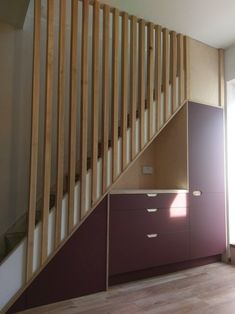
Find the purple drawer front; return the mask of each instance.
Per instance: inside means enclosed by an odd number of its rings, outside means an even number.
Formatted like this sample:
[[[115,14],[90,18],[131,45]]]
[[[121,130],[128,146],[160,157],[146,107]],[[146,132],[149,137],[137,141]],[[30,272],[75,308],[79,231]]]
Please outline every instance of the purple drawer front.
[[[121,232],[127,235],[131,233],[135,234],[140,232],[145,234],[152,233],[165,233],[172,232],[185,231],[189,229],[189,214],[187,208],[177,207],[161,209],[154,211],[155,209],[119,210],[110,210],[110,229],[112,234],[117,236]]]
[[[187,193],[163,193],[162,194],[158,194],[154,197],[150,197],[146,194],[117,194],[111,195],[110,200],[111,210],[129,209],[136,209],[159,208],[171,208],[180,207],[184,208],[187,207]]]
[[[158,237],[149,237],[144,233],[128,233],[130,234],[123,233],[121,229],[118,237],[111,233],[110,242],[110,267],[109,269],[110,275],[114,275],[158,266],[160,265],[174,263],[186,260],[189,258],[189,234],[187,231],[183,232],[163,234],[158,234]]]

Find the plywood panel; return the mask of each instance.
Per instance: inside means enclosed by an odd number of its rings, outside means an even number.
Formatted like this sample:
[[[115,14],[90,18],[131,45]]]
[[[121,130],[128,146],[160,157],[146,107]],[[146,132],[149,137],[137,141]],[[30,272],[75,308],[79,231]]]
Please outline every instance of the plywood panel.
[[[144,122],[145,102],[145,60],[144,62],[145,56],[145,22],[146,21],[142,20],[139,23],[139,95],[138,95],[140,106],[140,137],[141,149],[144,145]]]
[[[172,188],[187,189],[188,185],[187,178],[187,121],[186,106],[184,106],[174,118],[170,122],[167,126],[140,157],[130,168],[119,181],[115,184],[114,189],[170,189]],[[145,165],[153,167],[153,175],[142,175],[142,167]]]
[[[118,9],[114,9],[113,18],[113,37],[112,42],[113,40],[112,55],[113,53],[112,60],[112,114],[112,178],[113,182],[116,179],[117,175],[117,159],[118,137],[118,97],[119,87],[118,74],[119,62],[118,58],[119,38],[119,11]]]
[[[58,113],[57,144],[57,167],[56,190],[56,201],[55,208],[56,206],[55,215],[55,247],[57,247],[60,242],[61,232],[61,216],[63,193],[63,186],[64,164],[64,131],[65,127],[64,123],[65,115],[64,111],[65,101],[65,51],[66,19],[66,0],[60,0],[60,17],[59,40],[59,64],[58,93]]]
[[[28,222],[27,245],[26,270],[26,280],[29,280],[32,274],[33,248],[34,238],[35,218],[36,204],[37,182],[37,174],[38,152],[38,147],[39,133],[38,129],[39,119],[39,106],[40,84],[40,37],[41,15],[41,1],[37,1],[35,4],[34,11],[35,16],[34,23],[34,41],[33,45],[34,49],[33,54],[33,79],[32,100],[31,133],[31,146],[30,169],[29,203]]]
[[[45,110],[44,133],[44,154],[43,177],[43,199],[42,222],[42,228],[41,251],[41,265],[45,262],[48,252],[48,230],[49,208],[50,189],[51,177],[51,155],[52,133],[52,108],[53,86],[53,66],[54,44],[54,0],[47,2],[47,41],[46,64],[46,91]]]
[[[190,57],[189,64],[190,86],[190,100],[201,103],[218,106],[219,104],[219,78],[218,55],[218,49],[213,48],[193,39],[189,38],[189,49]]]
[[[128,97],[127,99],[128,93],[128,16],[125,12],[122,18],[122,70],[121,68],[122,73],[121,86],[121,94],[122,100],[121,98],[122,106],[122,122],[121,126],[122,140],[122,168],[125,169],[127,162],[127,123],[128,101]]]
[[[169,109],[169,30],[167,29],[163,29],[163,66],[162,71],[163,83],[163,87],[164,107],[164,121],[165,123],[168,119],[170,114]]]
[[[157,130],[159,130],[161,126],[162,123],[161,118],[162,114],[161,99],[161,95],[162,77],[161,64],[162,58],[161,53],[162,55],[161,42],[161,38],[162,30],[161,26],[156,26],[155,31],[155,98],[157,105]]]
[[[95,2],[93,10],[93,36],[92,41],[93,39],[92,50],[92,106],[93,110],[92,115],[92,204],[96,203],[97,197],[97,169],[98,147],[98,134],[99,126],[98,128],[99,121],[98,123],[99,111],[99,80],[99,43],[100,21],[100,6],[99,2]]]
[[[218,51],[219,57],[219,106],[223,107],[225,103],[225,87],[224,70],[224,51],[223,49],[219,49]]]
[[[173,113],[175,111],[177,107],[176,96],[176,86],[177,68],[177,41],[176,32],[171,32],[170,36],[171,40],[170,44],[171,58],[171,62],[170,75],[171,79],[170,80],[172,85],[171,86],[171,109]]]
[[[154,53],[153,46],[153,32],[154,28],[152,23],[149,23],[148,25],[147,46],[147,97],[148,117],[148,138],[151,139],[153,135],[153,98],[154,78],[154,56],[153,51]]]
[[[107,168],[108,152],[109,130],[109,108],[110,104],[109,103],[110,99],[109,90],[110,86],[109,85],[110,73],[109,75],[110,67],[110,57],[109,52],[110,46],[109,42],[110,30],[110,7],[106,5],[104,6],[103,29],[103,85],[103,97],[102,101],[103,109],[103,117],[102,124],[103,122],[102,135],[102,162],[103,160],[102,167],[102,190],[104,194],[107,188]]]
[[[77,40],[78,18],[78,2],[75,0],[73,0],[72,3],[71,29],[71,50],[70,55],[71,53],[70,60],[70,97],[69,120],[69,162],[68,185],[68,229],[71,231],[73,227],[74,215],[74,200],[75,178],[76,151],[76,128],[77,120],[76,122],[77,108],[77,53],[78,45]]]
[[[130,92],[131,112],[131,155],[132,159],[135,157],[136,153],[136,122],[137,92],[137,18],[133,16],[131,18],[131,22],[130,43],[130,54],[131,58],[130,63],[131,61],[130,70]]]

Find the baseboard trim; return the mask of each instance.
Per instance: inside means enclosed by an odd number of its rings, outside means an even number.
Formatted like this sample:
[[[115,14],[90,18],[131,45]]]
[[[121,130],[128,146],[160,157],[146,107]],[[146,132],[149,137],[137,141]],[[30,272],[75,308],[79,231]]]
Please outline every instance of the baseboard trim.
[[[128,282],[134,281],[165,274],[175,272],[189,268],[206,265],[211,263],[220,262],[221,260],[221,255],[217,255],[213,256],[197,259],[182,262],[173,264],[164,265],[148,269],[137,271],[111,276],[109,278],[109,286],[120,284]]]

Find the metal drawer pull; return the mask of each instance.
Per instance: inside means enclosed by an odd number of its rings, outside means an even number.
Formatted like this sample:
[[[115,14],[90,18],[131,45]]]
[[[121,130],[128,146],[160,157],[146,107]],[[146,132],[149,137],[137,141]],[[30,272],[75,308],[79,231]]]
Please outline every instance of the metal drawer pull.
[[[156,197],[158,195],[155,193],[148,193],[147,196],[150,197]]]
[[[198,190],[194,190],[196,191],[193,191],[193,196],[201,196],[202,192]]]
[[[147,237],[150,238],[155,238],[159,235],[157,234],[147,234]]]
[[[157,212],[159,210],[156,208],[149,208],[146,210],[150,213],[153,212]]]

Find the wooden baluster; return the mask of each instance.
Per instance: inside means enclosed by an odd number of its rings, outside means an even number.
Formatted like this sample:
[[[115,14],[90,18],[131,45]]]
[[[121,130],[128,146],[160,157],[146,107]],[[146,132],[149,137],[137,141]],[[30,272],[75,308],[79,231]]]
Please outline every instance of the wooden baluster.
[[[59,51],[58,74],[58,103],[57,140],[57,167],[56,190],[55,213],[55,247],[57,247],[61,240],[61,213],[62,209],[63,189],[64,163],[64,129],[65,127],[64,122],[65,116],[64,112],[65,100],[65,48],[66,26],[66,0],[60,0],[60,13],[59,36]]]
[[[157,129],[158,131],[161,127],[162,123],[161,115],[162,117],[161,95],[161,87],[162,83],[161,68],[161,34],[162,30],[161,26],[156,26],[155,31],[155,97],[157,109]]]
[[[143,148],[145,144],[145,140],[144,136],[145,132],[145,22],[142,18],[139,23],[139,91],[140,111],[140,138],[141,148]]]
[[[171,84],[171,110],[173,114],[177,108],[176,97],[176,86],[177,68],[177,41],[176,32],[172,31],[170,35],[171,37],[171,72],[170,70],[171,76],[170,80]]]
[[[148,51],[147,64],[147,97],[148,117],[148,122],[149,126],[148,131],[148,138],[151,139],[153,135],[153,99],[154,79],[154,73],[153,56],[154,58],[153,51],[153,24],[149,22],[148,27],[148,42],[147,47]]]
[[[170,114],[169,111],[169,33],[168,29],[163,29],[163,74],[162,72],[163,78],[163,83],[164,103],[164,121],[165,123],[168,119]]]
[[[131,18],[131,23],[130,44],[130,90],[131,112],[131,159],[133,160],[136,155],[136,116],[137,88],[137,19],[134,15]]]
[[[178,54],[178,84],[179,88],[178,93],[179,98],[178,101],[178,106],[182,105],[182,104],[184,100],[184,75],[183,71],[184,63],[183,44],[183,36],[182,34],[178,34],[177,36]]]
[[[109,42],[110,30],[110,8],[108,5],[104,5],[103,28],[103,124],[102,135],[103,139],[102,152],[102,161],[103,159],[102,168],[102,190],[104,194],[107,188],[107,168],[108,154],[109,132],[109,119],[110,105],[109,101],[110,75],[109,73],[110,69],[110,57],[109,52],[110,46]]]
[[[224,70],[224,51],[223,49],[219,49],[218,51],[219,65],[219,106],[224,107],[225,101],[225,87]],[[187,75],[187,86],[189,86],[189,75]],[[188,38],[186,36],[186,43],[188,42]],[[185,72],[188,73],[189,71]],[[189,97],[186,98],[189,99]],[[188,48],[187,51],[188,53]],[[188,56],[188,54],[186,55]],[[188,59],[188,57],[186,58]],[[188,93],[189,95],[189,92]]]
[[[122,169],[126,169],[125,168],[127,164],[127,123],[128,105],[127,100],[128,72],[128,15],[124,12],[122,19],[122,67],[121,72],[122,78],[121,83],[122,87],[121,89],[122,95],[121,93],[122,107],[122,121],[121,125],[122,143]]]
[[[34,28],[33,51],[33,73],[32,96],[32,102],[31,125],[31,139],[30,162],[30,172],[29,195],[29,203],[28,220],[27,243],[26,271],[26,282],[32,277],[33,258],[34,239],[35,219],[36,206],[37,190],[37,169],[38,159],[39,123],[39,110],[40,88],[40,44],[41,40],[40,36],[41,18],[41,0],[34,0]]]
[[[69,163],[68,186],[68,229],[70,233],[73,228],[74,224],[74,195],[75,189],[76,155],[76,135],[77,97],[77,72],[78,68],[77,61],[77,53],[78,49],[77,44],[78,20],[78,0],[72,0],[72,6],[71,27],[71,31],[70,68],[70,97],[69,120]]]
[[[43,177],[43,199],[42,222],[42,229],[41,252],[41,264],[43,264],[47,258],[48,254],[48,220],[49,216],[50,196],[51,170],[51,155],[52,133],[52,108],[53,86],[53,67],[54,51],[53,47],[54,41],[54,0],[49,0],[51,1],[47,1],[47,38],[46,61],[46,87],[45,114],[44,137],[44,154]]]
[[[88,128],[88,33],[89,11],[89,0],[83,0],[82,36],[82,46],[81,69],[81,127],[81,131],[80,164],[80,217],[82,219],[85,214],[86,208],[86,187],[87,165],[87,146],[88,134],[87,136]]]
[[[98,130],[99,112],[99,86],[100,88],[99,81],[99,44],[100,22],[100,3],[95,0],[93,11],[93,33],[92,56],[92,104],[93,108],[92,119],[92,126],[93,124],[92,131],[92,205],[94,205],[97,199],[97,173],[98,151],[98,143],[99,139],[98,135],[99,129]]]
[[[118,70],[119,64],[118,60],[119,38],[119,11],[118,9],[114,9],[113,16],[113,45],[112,54],[113,52],[112,61],[112,70],[113,68],[112,77],[112,103],[113,107],[112,116],[112,181],[114,182],[117,176],[117,159],[118,137],[118,92],[119,88],[118,83]]]

